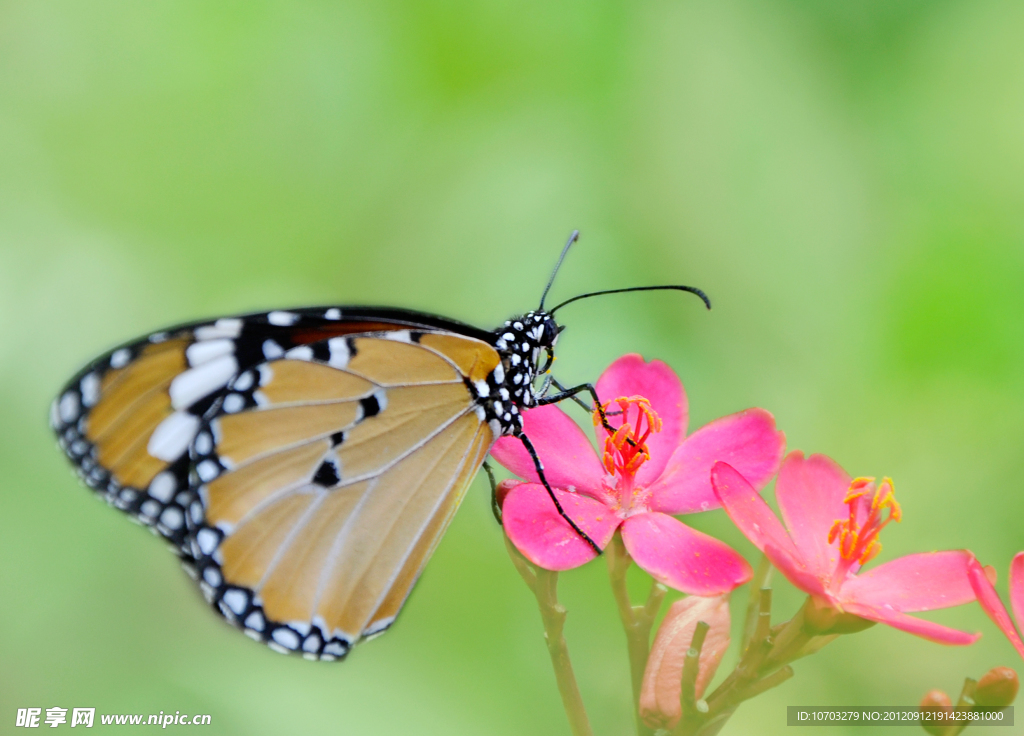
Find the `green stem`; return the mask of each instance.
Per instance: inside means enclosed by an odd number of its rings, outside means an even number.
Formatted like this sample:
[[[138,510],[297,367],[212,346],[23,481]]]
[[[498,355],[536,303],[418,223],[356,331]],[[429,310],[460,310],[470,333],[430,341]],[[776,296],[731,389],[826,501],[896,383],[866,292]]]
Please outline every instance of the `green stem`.
[[[653,583],[646,603],[642,606],[634,606],[630,600],[627,588],[626,573],[632,561],[625,547],[620,534],[617,532],[603,553],[607,560],[610,583],[626,636],[630,666],[633,701],[636,726],[638,736],[653,736],[653,730],[647,727],[640,718],[639,703],[644,674],[650,652],[650,634],[653,623],[661,607],[667,589],[659,583]]]
[[[789,622],[771,627],[771,590],[764,586],[757,595],[752,591],[746,615],[744,636],[747,644],[735,669],[705,700],[695,703],[695,708],[687,712],[684,674],[684,714],[672,736],[713,736],[718,733],[741,703],[783,683],[794,675],[790,662],[820,648],[835,638],[835,635],[818,635],[807,622],[807,602]],[[759,578],[766,582],[767,574],[762,575],[759,565]]]
[[[704,642],[710,627],[705,621],[698,621],[694,630],[690,646],[685,655],[681,679],[681,702],[683,719],[691,719],[697,717],[699,712],[695,689],[699,670],[699,662]]]
[[[555,674],[557,684],[573,736],[592,736],[592,730],[577,684],[563,632],[567,611],[557,600],[557,583],[558,573],[531,565],[505,537],[506,547],[514,565],[536,598],[545,630],[545,638]]]
[[[743,638],[741,644],[741,652],[746,649],[754,636],[759,614],[762,608],[761,599],[764,590],[770,590],[771,575],[773,568],[769,559],[763,553],[752,579],[746,613]]]

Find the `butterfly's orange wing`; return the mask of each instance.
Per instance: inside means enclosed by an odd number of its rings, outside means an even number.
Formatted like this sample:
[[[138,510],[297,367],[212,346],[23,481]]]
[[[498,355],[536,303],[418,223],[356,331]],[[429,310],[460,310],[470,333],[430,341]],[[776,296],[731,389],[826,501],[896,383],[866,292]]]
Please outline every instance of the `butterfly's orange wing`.
[[[215,609],[252,636],[280,651],[299,651],[309,658],[338,659],[358,640],[382,632],[393,621],[461,501],[467,487],[496,437],[474,387],[487,380],[500,364],[499,354],[487,340],[416,320],[416,313],[390,312],[342,319],[339,309],[273,313],[182,326],[113,350],[85,368],[54,402],[51,419],[61,445],[87,483],[112,503],[172,541]]]
[[[324,350],[304,346],[238,375],[191,447],[199,497],[191,508],[192,548],[204,593],[228,619],[277,650],[302,652],[311,658],[340,658],[357,641],[389,627],[439,540],[495,438],[471,387],[498,365],[498,354],[487,343],[460,335],[401,331],[330,339]]]

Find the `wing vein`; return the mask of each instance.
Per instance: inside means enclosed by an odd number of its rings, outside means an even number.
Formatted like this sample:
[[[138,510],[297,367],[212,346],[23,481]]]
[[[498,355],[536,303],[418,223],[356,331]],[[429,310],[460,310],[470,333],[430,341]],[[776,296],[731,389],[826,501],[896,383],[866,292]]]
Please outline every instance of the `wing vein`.
[[[452,490],[454,485],[464,470],[484,425],[482,422],[468,443],[457,467],[453,472],[443,492],[438,495],[437,502],[425,518],[420,528],[411,538],[405,553],[395,566],[391,577],[372,607],[371,622],[377,610],[390,593],[393,585],[427,529]],[[438,459],[438,464],[443,458],[442,454]],[[471,477],[468,482],[472,481]]]
[[[259,582],[253,588],[254,593],[258,594],[280,561],[284,557],[292,543],[301,531],[306,526],[323,504],[327,497],[327,491],[316,494],[308,509],[304,512],[279,546]]]
[[[318,582],[317,590],[312,609],[314,613],[319,606],[324,590],[329,579],[338,562],[337,558],[353,528],[357,525],[360,512],[372,494],[384,473],[403,459],[412,454],[430,440],[439,435],[459,419],[469,413],[471,409],[467,409],[454,417],[443,425],[439,427],[421,442],[373,476],[368,476],[374,480],[369,486],[338,533],[324,562],[324,567]],[[440,455],[431,467],[432,469],[441,459]],[[352,632],[352,636],[358,637],[361,632]]]

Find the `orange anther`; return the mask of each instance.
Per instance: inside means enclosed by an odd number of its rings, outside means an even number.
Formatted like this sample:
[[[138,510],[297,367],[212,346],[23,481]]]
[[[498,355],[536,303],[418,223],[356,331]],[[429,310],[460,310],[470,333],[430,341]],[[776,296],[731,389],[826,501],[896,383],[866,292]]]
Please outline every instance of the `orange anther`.
[[[612,405],[616,405],[622,420],[621,425],[605,438],[602,463],[607,473],[623,477],[632,477],[649,458],[649,452],[646,442],[651,433],[661,431],[663,422],[650,405],[649,399],[638,396],[621,397],[601,405],[601,409],[593,412],[595,426],[602,427]],[[635,409],[635,418],[631,422],[630,409]]]
[[[902,517],[901,507],[895,499],[892,478],[885,477],[876,488],[874,477],[859,477],[852,481],[844,499],[849,509],[849,518],[836,520],[828,533],[828,543],[832,544],[839,538],[839,551],[844,562],[840,566],[846,568],[853,563],[866,564],[881,551],[881,545],[877,540],[882,529],[892,521],[900,522]],[[858,511],[863,519],[862,523],[858,521]]]

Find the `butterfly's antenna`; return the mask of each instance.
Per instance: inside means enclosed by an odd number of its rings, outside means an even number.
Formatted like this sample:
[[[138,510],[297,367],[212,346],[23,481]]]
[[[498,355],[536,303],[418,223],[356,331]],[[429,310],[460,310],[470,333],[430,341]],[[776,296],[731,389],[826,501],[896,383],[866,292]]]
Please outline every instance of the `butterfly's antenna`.
[[[582,294],[569,299],[559,304],[548,312],[553,315],[556,311],[569,304],[583,299],[603,295],[622,293],[645,291],[668,290],[674,290],[688,292],[698,296],[710,311],[711,303],[705,292],[697,288],[683,285],[660,285],[658,286],[633,287],[599,291]]]
[[[540,302],[539,311],[543,311],[545,299],[564,260],[571,245],[579,239],[579,231],[574,229],[562,251],[557,263],[551,275],[542,295]]]

